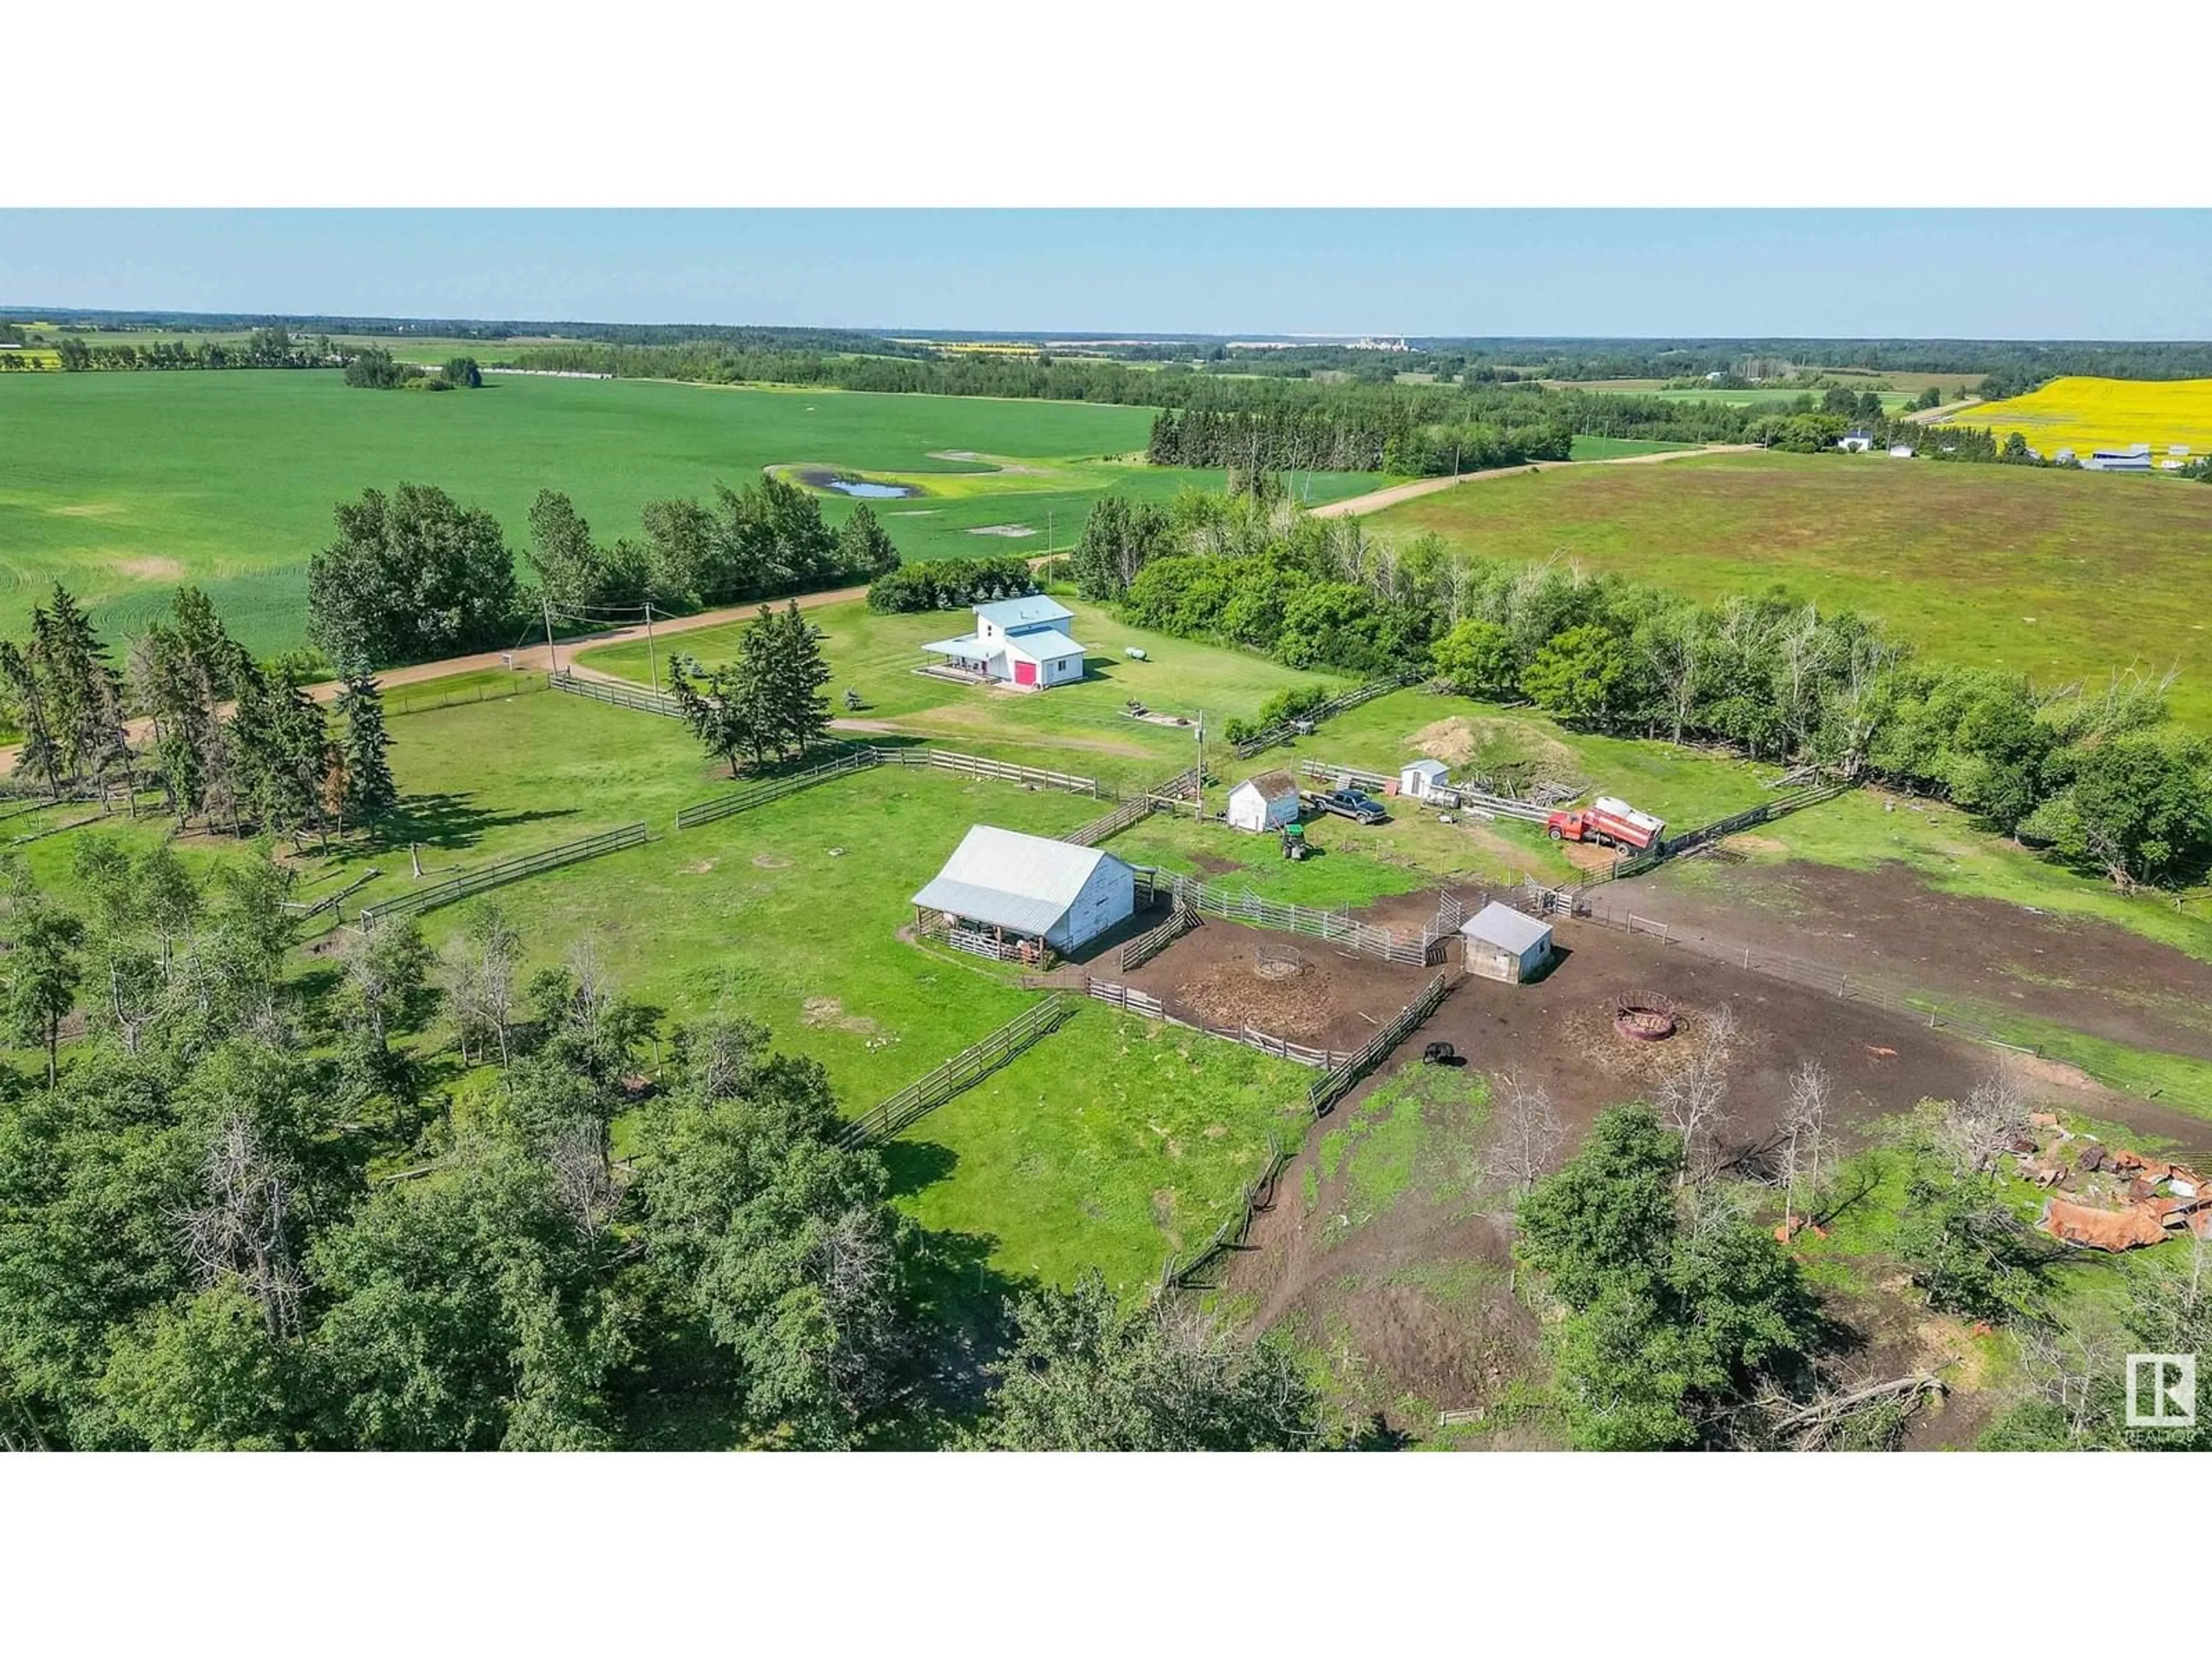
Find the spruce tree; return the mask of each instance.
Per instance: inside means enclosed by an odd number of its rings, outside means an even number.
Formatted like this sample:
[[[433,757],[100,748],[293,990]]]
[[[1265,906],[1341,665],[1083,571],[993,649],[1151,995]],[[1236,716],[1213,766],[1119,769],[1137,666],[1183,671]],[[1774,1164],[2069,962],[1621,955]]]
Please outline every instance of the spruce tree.
[[[372,822],[392,810],[399,795],[388,763],[389,739],[379,686],[373,676],[356,665],[346,677],[337,702],[344,723],[341,752],[345,783],[343,803],[344,816],[356,825]]]
[[[873,578],[899,568],[901,557],[878,516],[866,502],[856,503],[837,532],[836,560],[845,579]]]

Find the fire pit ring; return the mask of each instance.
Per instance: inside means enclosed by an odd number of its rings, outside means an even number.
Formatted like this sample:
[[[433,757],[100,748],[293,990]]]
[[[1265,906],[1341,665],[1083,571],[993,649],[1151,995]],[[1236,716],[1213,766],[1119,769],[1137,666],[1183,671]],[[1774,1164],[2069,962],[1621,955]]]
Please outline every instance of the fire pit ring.
[[[1677,1011],[1671,999],[1655,992],[1623,993],[1614,1001],[1613,1018],[1616,1033],[1626,1040],[1647,1042],[1666,1040],[1678,1030]]]

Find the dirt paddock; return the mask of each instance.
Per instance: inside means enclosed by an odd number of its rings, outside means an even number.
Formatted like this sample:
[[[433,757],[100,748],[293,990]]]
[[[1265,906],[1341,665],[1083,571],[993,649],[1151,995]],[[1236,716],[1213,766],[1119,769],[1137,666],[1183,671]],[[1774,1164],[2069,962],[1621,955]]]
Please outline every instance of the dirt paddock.
[[[1300,1043],[1349,1051],[1364,1043],[1433,976],[1437,969],[1400,967],[1328,943],[1286,933],[1210,920],[1176,940],[1152,961],[1125,975],[1109,960],[1093,969],[1099,976],[1117,979],[1161,1000],[1171,1014],[1199,1024],[1245,1025]]]

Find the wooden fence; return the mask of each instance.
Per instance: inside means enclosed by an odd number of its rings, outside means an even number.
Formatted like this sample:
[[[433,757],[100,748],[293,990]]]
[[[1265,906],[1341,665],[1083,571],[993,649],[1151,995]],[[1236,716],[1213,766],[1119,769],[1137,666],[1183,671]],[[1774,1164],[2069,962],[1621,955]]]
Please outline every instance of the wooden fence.
[[[1172,1254],[1163,1267],[1160,1293],[1194,1287],[1200,1273],[1229,1251],[1242,1246],[1249,1237],[1255,1216],[1273,1206],[1280,1177],[1292,1154],[1277,1133],[1269,1131],[1268,1154],[1260,1175],[1243,1189],[1238,1207],[1207,1242],[1195,1249],[1188,1261]]]
[[[673,718],[682,719],[682,706],[673,696],[630,685],[578,678],[568,670],[556,670],[548,676],[550,689],[609,705]]]
[[[1584,890],[1612,881],[1643,875],[1668,861],[1737,832],[1838,797],[1848,792],[1852,786],[1837,781],[1798,789],[1723,818],[1668,838],[1644,853],[1583,875],[1573,885]]]
[[[1179,905],[1173,908],[1168,919],[1121,946],[1118,965],[1125,971],[1134,969],[1152,958],[1173,941],[1200,923],[1196,913]]]
[[[295,921],[306,921],[326,911],[334,911],[343,900],[379,878],[382,872],[371,868],[344,886],[313,902],[285,900],[281,902],[283,909]]]
[[[1303,715],[1266,727],[1231,747],[1239,759],[1245,759],[1302,735],[1328,720],[1385,694],[1422,681],[1422,673],[1411,672],[1364,684],[1325,702]]]
[[[1079,982],[1085,994],[1121,1011],[1248,1046],[1268,1056],[1317,1069],[1328,1070],[1349,1058],[1340,1051],[1299,1044],[1245,1024],[1237,1027],[1209,1024],[1183,1018],[1168,1011],[1161,1000],[1135,988],[1085,976]],[[1024,985],[1066,982],[1040,975],[1023,977]]]
[[[650,838],[647,824],[640,822],[534,853],[507,859],[362,908],[358,921],[366,928],[387,917],[418,915],[537,873],[644,843]]]
[[[1115,799],[1115,791],[1094,778],[1016,764],[954,751],[878,747],[872,750],[878,763],[930,767],[975,776],[1104,799]]]
[[[1123,803],[1111,811],[1062,835],[1059,839],[1070,844],[1080,847],[1093,847],[1148,817],[1157,809],[1155,801],[1147,795],[1136,797]]]
[[[509,679],[479,684],[471,690],[414,696],[407,695],[405,689],[384,694],[384,713],[389,718],[486,701],[504,700],[519,696],[541,693],[551,688],[548,675],[517,672]]]
[[[1384,1060],[1406,1036],[1432,1014],[1453,986],[1449,973],[1439,973],[1402,1009],[1376,1032],[1359,1050],[1331,1069],[1309,1089],[1308,1107],[1316,1118],[1327,1115],[1341,1097]]]
[[[682,831],[757,808],[822,782],[867,769],[880,763],[880,752],[862,745],[824,763],[799,772],[747,783],[724,794],[680,807],[675,816],[675,829]]]
[[[843,749],[834,759],[800,772],[743,783],[723,794],[683,806],[675,816],[675,827],[681,831],[759,807],[814,785],[882,765],[921,766],[1031,787],[1100,797],[1112,793],[1096,779],[1018,765],[953,751],[909,750],[854,744]]]
[[[849,1147],[878,1143],[896,1134],[927,1113],[971,1087],[1060,1025],[1074,1012],[1074,1005],[1057,993],[1048,996],[846,1126],[841,1143]]]

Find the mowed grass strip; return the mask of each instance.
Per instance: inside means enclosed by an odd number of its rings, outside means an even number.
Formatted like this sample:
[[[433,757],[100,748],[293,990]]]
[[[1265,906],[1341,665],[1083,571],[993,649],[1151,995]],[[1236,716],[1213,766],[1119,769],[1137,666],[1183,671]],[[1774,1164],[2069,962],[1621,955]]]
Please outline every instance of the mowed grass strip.
[[[1370,528],[1407,535],[1430,530],[1484,556],[1524,562],[1564,553],[1593,568],[1634,576],[1708,600],[1776,589],[1831,609],[1850,608],[1882,617],[1896,634],[1942,660],[2005,665],[2051,686],[2084,678],[2098,685],[2114,670],[2182,671],[2171,698],[2177,716],[2200,729],[2212,728],[2212,616],[2208,616],[2206,550],[2212,545],[2212,489],[2161,479],[1864,457],[1774,454],[1704,457],[1662,466],[1552,469],[1419,498],[1376,514]]]
[[[498,518],[518,550],[526,539],[528,505],[541,487],[568,491],[602,538],[637,535],[641,504],[657,496],[708,496],[718,481],[740,488],[771,465],[801,462],[919,480],[941,476],[947,495],[875,503],[905,557],[920,560],[1072,545],[1091,502],[1109,489],[1158,500],[1190,483],[1218,489],[1223,475],[1130,463],[1146,442],[1152,411],[1143,408],[1055,402],[494,376],[482,391],[436,395],[348,389],[336,370],[46,374],[0,375],[0,545],[7,553],[0,629],[13,632],[57,578],[76,590],[112,637],[138,630],[158,616],[178,581],[205,586],[230,628],[258,653],[304,642],[307,561],[332,536],[332,504],[402,481],[436,484]],[[1358,493],[1373,482],[1362,475],[1320,475],[1310,485],[1316,501]],[[1036,473],[941,458],[938,452],[966,452],[1036,466]],[[970,532],[1005,524],[1034,532],[1018,538]],[[840,523],[851,504],[825,494],[825,514]]]

